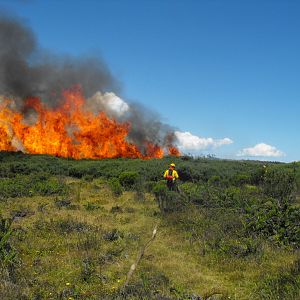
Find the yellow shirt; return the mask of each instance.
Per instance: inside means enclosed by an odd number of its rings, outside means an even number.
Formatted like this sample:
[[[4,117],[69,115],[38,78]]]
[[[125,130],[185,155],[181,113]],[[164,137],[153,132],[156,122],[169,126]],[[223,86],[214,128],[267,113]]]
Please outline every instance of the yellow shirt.
[[[174,178],[177,179],[179,178],[178,174],[176,170],[172,170],[172,175],[171,175],[173,178],[174,180]],[[166,177],[170,175],[169,174],[170,169],[167,169],[164,174],[164,178],[168,178]]]

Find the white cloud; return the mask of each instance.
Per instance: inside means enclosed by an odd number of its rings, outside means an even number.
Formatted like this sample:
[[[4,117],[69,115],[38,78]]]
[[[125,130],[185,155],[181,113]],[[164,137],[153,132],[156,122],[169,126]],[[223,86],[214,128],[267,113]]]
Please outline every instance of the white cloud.
[[[280,157],[285,155],[285,153],[277,149],[276,148],[276,147],[263,143],[259,143],[253,147],[245,148],[240,151],[237,155],[240,156],[245,156],[260,157],[258,156],[265,157]]]
[[[92,110],[97,112],[103,110],[111,115],[115,116],[120,117],[126,113],[129,109],[129,105],[122,99],[112,92],[107,92],[103,94],[99,91],[98,92],[94,94],[91,98],[87,99],[87,104]]]
[[[184,150],[196,151],[197,150],[205,150],[211,148],[215,148],[233,143],[232,139],[227,138],[219,139],[207,138],[199,137],[194,135],[189,132],[185,132],[175,131],[175,135],[178,141],[177,145],[181,151]]]

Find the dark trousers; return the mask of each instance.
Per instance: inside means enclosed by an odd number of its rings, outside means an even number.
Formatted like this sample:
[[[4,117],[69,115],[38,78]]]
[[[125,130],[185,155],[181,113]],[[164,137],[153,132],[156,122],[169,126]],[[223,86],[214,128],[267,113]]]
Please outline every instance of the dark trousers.
[[[176,186],[174,181],[172,180],[167,180],[167,186],[170,191],[176,191]]]

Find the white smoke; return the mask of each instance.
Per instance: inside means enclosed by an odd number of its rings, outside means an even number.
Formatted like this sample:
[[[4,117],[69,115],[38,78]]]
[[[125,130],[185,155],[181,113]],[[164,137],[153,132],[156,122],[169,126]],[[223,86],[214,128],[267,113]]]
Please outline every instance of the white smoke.
[[[97,113],[101,111],[105,111],[109,116],[114,117],[118,117],[118,118],[122,116],[127,112],[129,111],[129,105],[122,99],[112,92],[108,92],[102,93],[98,90],[92,97],[88,98],[86,104],[89,109]]]
[[[233,143],[233,141],[229,138],[217,139],[200,137],[192,134],[189,132],[185,132],[175,131],[175,135],[177,139],[178,143],[177,145],[180,150],[183,151],[188,151],[186,150],[192,151],[205,150],[213,148],[216,148]]]

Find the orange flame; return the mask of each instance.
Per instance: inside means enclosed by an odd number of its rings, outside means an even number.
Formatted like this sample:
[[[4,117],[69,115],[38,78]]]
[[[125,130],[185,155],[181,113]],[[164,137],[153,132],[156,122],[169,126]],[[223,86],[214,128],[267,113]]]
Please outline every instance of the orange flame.
[[[37,114],[37,121],[32,125],[26,124],[24,116],[8,107],[11,101],[7,100],[0,105],[0,150],[13,151],[20,150],[34,154],[46,154],[64,157],[71,157],[75,159],[88,158],[94,159],[123,157],[126,158],[161,158],[164,154],[164,150],[158,145],[145,141],[146,150],[145,153],[141,153],[137,146],[131,143],[126,140],[130,129],[130,123],[118,123],[116,120],[109,118],[103,111],[96,115],[84,108],[85,100],[81,93],[80,89],[67,90],[63,94],[64,102],[57,108],[51,109],[41,102],[39,98],[31,98],[26,100],[25,109],[34,109]],[[174,155],[179,155],[179,151],[174,147],[169,147],[169,154]]]

